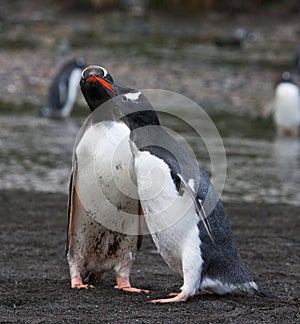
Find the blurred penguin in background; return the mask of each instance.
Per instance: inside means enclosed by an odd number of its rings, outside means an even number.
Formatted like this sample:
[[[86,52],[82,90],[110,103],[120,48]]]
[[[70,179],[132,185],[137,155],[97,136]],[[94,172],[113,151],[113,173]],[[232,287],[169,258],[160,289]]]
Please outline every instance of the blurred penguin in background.
[[[285,71],[276,78],[274,87],[275,91],[273,99],[265,104],[262,110],[262,115],[265,119],[272,115],[278,136],[291,137],[296,137],[299,135],[300,119],[300,93],[299,86],[297,85],[290,72]]]
[[[273,116],[275,125],[279,136],[287,136],[296,137],[299,135],[300,117],[300,95],[299,88],[294,81],[290,73],[288,72],[283,72],[280,78],[275,87],[275,94],[273,106]]]
[[[61,68],[53,80],[50,86],[49,90],[47,103],[45,107],[40,110],[40,115],[45,117],[54,118],[64,118],[69,116],[71,112],[75,102],[78,93],[82,70],[85,68],[85,60],[82,58],[75,58],[65,63]]]

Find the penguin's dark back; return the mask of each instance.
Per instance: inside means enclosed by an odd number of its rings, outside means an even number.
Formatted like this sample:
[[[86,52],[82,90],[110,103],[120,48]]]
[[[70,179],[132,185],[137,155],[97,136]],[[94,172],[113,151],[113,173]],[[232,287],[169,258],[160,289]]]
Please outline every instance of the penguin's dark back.
[[[217,246],[218,244],[222,245],[225,243],[224,240],[231,239],[232,235],[230,225],[225,208],[220,198],[213,185],[203,170],[199,167],[200,182],[198,191],[197,198],[201,200],[206,212],[211,229],[214,240]],[[203,226],[203,230],[201,230],[203,240],[205,241],[212,242]]]
[[[211,231],[214,242],[212,242],[206,230],[201,222],[199,221],[198,226],[200,234],[202,258],[204,262],[203,267],[203,275],[206,275],[213,279],[219,279],[220,281],[238,285],[250,280],[251,282],[252,278],[249,272],[245,266],[238,251],[237,245],[232,233],[230,223],[224,206],[218,194],[209,179],[203,171],[199,168],[200,180],[200,184],[198,192],[198,198],[200,198],[205,205],[205,201],[214,202],[214,206],[207,218]],[[226,272],[222,271],[226,268]]]

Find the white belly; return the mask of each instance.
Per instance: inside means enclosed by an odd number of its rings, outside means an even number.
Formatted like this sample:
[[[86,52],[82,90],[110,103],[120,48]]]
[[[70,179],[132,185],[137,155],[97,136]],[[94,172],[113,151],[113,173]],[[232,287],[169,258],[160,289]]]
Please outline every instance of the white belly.
[[[193,202],[188,193],[184,193],[183,196],[179,196],[174,183],[171,177],[169,167],[161,160],[147,152],[138,152],[135,157],[135,168],[139,195],[145,216],[145,220],[157,248],[168,265],[176,271],[183,274],[182,263],[183,256],[187,263],[190,256],[193,260],[197,259],[201,265],[202,263],[200,247],[201,242],[199,237],[197,224],[199,220],[196,214]]]
[[[297,86],[293,84],[287,83],[281,83],[276,89],[274,107],[274,120],[277,126],[288,129],[298,127],[300,124],[300,99],[299,90]]]
[[[86,130],[77,146],[76,151],[77,166],[76,188],[80,201],[89,215],[98,223],[110,229],[126,234],[137,234],[138,225],[136,216],[138,211],[137,206],[137,189],[134,183],[132,155],[129,144],[129,129],[123,122],[101,122],[91,126]]]

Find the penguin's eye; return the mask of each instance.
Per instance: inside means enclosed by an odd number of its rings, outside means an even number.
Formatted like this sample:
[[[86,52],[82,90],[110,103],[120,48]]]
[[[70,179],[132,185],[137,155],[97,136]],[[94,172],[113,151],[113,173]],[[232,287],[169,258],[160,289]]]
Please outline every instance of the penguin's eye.
[[[123,102],[127,102],[128,100],[129,99],[125,96],[123,96],[122,99]]]

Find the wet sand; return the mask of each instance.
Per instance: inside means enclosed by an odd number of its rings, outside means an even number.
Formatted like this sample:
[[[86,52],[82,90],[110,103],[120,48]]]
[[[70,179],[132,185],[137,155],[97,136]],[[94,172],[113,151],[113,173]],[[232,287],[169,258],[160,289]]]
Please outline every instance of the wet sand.
[[[131,276],[132,285],[151,290],[150,295],[125,293],[114,289],[114,276],[109,274],[92,290],[77,291],[71,289],[65,252],[67,218],[66,211],[67,195],[15,191],[11,191],[0,191],[0,238],[1,242],[0,259],[0,322],[40,323],[207,323],[295,323],[300,321],[299,306],[299,266],[300,262],[299,235],[299,207],[285,205],[251,204],[226,204],[233,230],[243,258],[257,283],[278,297],[277,299],[266,299],[239,295],[231,296],[201,295],[192,298],[185,303],[161,305],[153,305],[147,302],[154,298],[163,297],[172,291],[178,291],[182,283],[181,278],[170,269],[156,252],[150,236],[145,237],[141,251],[137,253]]]

